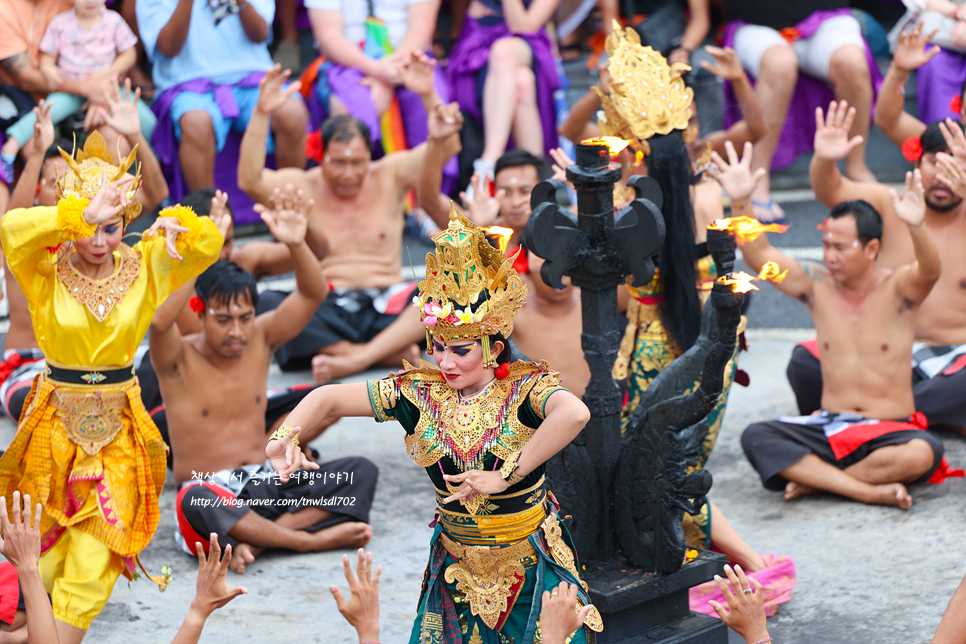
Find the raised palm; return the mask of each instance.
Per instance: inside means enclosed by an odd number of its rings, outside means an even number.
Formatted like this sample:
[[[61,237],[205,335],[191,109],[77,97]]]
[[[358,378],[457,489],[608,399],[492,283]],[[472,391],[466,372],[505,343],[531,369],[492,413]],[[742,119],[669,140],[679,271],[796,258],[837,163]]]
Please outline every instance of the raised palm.
[[[99,190],[95,196],[85,208],[82,214],[89,225],[97,226],[116,218],[129,204],[128,192],[129,186],[133,181],[134,177],[130,175],[126,175],[113,183],[108,181],[107,171],[104,169]]]
[[[734,50],[730,48],[720,48],[709,45],[705,47],[706,51],[714,57],[715,62],[703,61],[702,67],[716,76],[731,81],[738,79],[744,75],[743,67]]]
[[[917,168],[915,171],[906,173],[905,191],[901,197],[893,190],[890,190],[895,211],[901,220],[911,227],[918,227],[923,223],[925,214],[925,204],[921,173]]]
[[[284,193],[276,189],[272,197],[270,210],[260,205],[256,205],[256,209],[274,237],[280,242],[289,245],[297,245],[304,242],[308,224],[308,213],[314,203],[311,199],[307,203],[301,190],[296,191],[288,184]]]
[[[232,217],[230,212],[227,207],[227,194],[217,189],[215,196],[212,199],[209,217],[218,229],[222,236],[226,237],[230,226],[232,222]]]
[[[411,59],[404,64],[397,67],[402,78],[402,84],[408,89],[422,96],[426,96],[434,90],[435,71],[435,61],[429,58],[424,52],[412,51]]]
[[[41,155],[45,154],[53,143],[55,138],[54,126],[50,116],[51,103],[46,102],[42,99],[38,105],[33,111],[37,118],[34,127],[34,148],[35,152]]]
[[[287,88],[283,87],[291,74],[291,70],[281,70],[281,65],[277,64],[272,69],[268,70],[259,85],[260,89],[257,108],[262,114],[271,114],[280,109],[301,86],[300,81],[295,81]]]
[[[743,152],[743,158],[739,159],[736,151],[731,141],[726,141],[725,145],[728,163],[716,152],[712,152],[711,157],[721,171],[715,178],[725,192],[731,199],[733,203],[739,203],[746,202],[751,196],[756,186],[767,173],[766,169],[760,168],[752,174],[751,167],[753,145],[746,141]]]
[[[822,108],[816,108],[816,132],[814,142],[814,155],[820,159],[836,161],[844,158],[864,140],[861,136],[849,137],[849,133],[856,114],[855,108],[850,108],[845,101],[836,102],[832,101],[829,107],[827,117],[823,118]]]
[[[104,82],[104,90],[107,101],[107,109],[103,115],[105,122],[124,136],[132,136],[142,129],[137,107],[140,96],[140,87],[132,91],[130,79],[126,79],[123,94],[115,82],[109,81]]]
[[[927,51],[925,47],[936,33],[938,29],[923,37],[921,33],[924,23],[920,22],[914,30],[901,34],[895,50],[893,62],[900,69],[904,71],[912,71],[921,67],[939,52],[940,48],[936,45]]]

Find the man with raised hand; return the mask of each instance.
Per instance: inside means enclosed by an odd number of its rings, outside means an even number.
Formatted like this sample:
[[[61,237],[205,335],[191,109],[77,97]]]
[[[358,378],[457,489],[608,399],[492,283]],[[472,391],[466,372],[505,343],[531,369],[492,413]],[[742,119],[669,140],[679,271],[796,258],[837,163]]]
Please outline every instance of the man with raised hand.
[[[891,198],[896,217],[906,225],[914,243],[915,261],[895,269],[880,267],[876,262],[882,238],[882,217],[865,201],[848,201],[833,208],[823,226],[823,264],[795,261],[772,246],[764,235],[742,247],[745,262],[757,272],[770,260],[789,273],[774,287],[806,304],[813,319],[822,356],[822,413],[753,424],[742,434],[742,448],[768,490],[784,490],[787,501],[815,491],[826,491],[866,503],[911,508],[912,498],[905,486],[922,481],[941,482],[949,473],[940,439],[926,429],[921,414],[917,414],[912,394],[910,354],[917,311],[939,277],[941,269],[938,251],[923,223],[925,208],[920,172],[908,173],[903,198],[893,191]],[[729,164],[716,154],[712,156],[723,172],[717,179],[732,200],[735,215],[751,211],[750,196],[763,172],[751,173],[751,145],[745,145],[745,158],[739,162],[733,146],[728,145]]]

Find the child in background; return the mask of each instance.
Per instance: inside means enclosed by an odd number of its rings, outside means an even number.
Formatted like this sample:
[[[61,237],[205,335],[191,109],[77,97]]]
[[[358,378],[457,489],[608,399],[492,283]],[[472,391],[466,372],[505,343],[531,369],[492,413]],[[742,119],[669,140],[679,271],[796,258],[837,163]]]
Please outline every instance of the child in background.
[[[58,91],[74,81],[86,83],[100,83],[109,78],[122,76],[136,64],[136,36],[118,13],[105,8],[105,0],[75,0],[75,8],[57,15],[50,23],[40,45],[41,56],[40,67],[51,93],[46,100],[51,107],[50,117],[55,125],[82,108],[87,101],[84,96]],[[32,135],[36,116],[31,112],[7,129],[8,139],[0,150],[4,164],[12,164],[17,154]],[[156,121],[151,109],[140,100],[138,106],[144,137],[150,141]],[[117,142],[108,141],[109,147]]]

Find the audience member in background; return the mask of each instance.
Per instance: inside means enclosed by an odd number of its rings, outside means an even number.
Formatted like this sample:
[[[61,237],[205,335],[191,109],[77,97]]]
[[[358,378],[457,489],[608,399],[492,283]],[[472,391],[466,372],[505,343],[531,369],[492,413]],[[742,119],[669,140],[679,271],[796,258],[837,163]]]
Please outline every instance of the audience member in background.
[[[105,80],[116,85],[118,77],[123,77],[136,62],[135,45],[138,39],[117,12],[105,8],[103,0],[75,0],[75,7],[56,16],[47,28],[40,45],[40,69],[51,92],[46,98],[51,120],[56,125],[84,107],[89,100],[87,96],[71,92],[66,82],[105,84]],[[10,163],[32,135],[36,116],[29,112],[7,130],[7,140],[0,151],[4,161]],[[145,138],[150,139],[156,120],[149,107],[138,99],[137,104]],[[120,154],[124,157],[130,150],[126,141],[122,137],[117,147]],[[113,148],[114,139],[108,139]]]
[[[190,0],[141,0],[136,6],[139,29],[147,54],[153,65],[153,78],[159,95],[153,106],[159,122],[153,141],[160,157],[167,163],[179,161],[189,191],[214,186],[215,157],[223,149],[230,130],[245,131],[259,97],[258,85],[267,72],[279,73],[266,47],[276,3],[271,0],[194,2]],[[276,161],[280,167],[302,168],[305,164],[306,109],[300,98],[287,95],[284,104],[278,105],[270,129],[263,133],[268,151],[277,150]]]
[[[882,80],[865,43],[859,23],[851,14],[846,0],[809,0],[790,3],[775,2],[771,0],[724,0],[725,10],[732,21],[726,33],[725,44],[733,47],[743,66],[756,81],[756,89],[768,128],[767,134],[755,143],[754,168],[771,169],[776,149],[784,154],[783,166],[791,163],[797,155],[809,150],[812,144],[811,113],[818,100],[824,106],[826,83],[831,84],[836,100],[847,100],[858,111],[850,135],[863,137],[863,142],[850,151],[846,161],[847,174],[854,180],[867,182],[876,180],[865,162],[865,139],[868,133],[875,90],[874,81]],[[785,213],[771,198],[769,178],[766,174],[756,190],[752,203],[755,217],[764,222],[782,221]],[[784,34],[792,34],[790,43]]]
[[[268,206],[256,206],[273,235],[290,248],[296,272],[296,290],[271,311],[255,316],[258,295],[254,276],[228,261],[220,261],[198,278],[193,289],[184,287],[170,297],[159,310],[151,325],[151,356],[165,400],[176,484],[179,488],[177,508],[179,527],[175,537],[184,550],[196,555],[195,541],[213,531],[236,546],[235,572],[241,573],[265,548],[283,548],[303,552],[364,545],[371,536],[368,520],[378,470],[365,458],[353,457],[322,464],[327,480],[304,480],[299,476],[280,488],[270,465],[263,464],[267,427],[266,385],[273,352],[301,331],[327,294],[327,286],[313,254],[305,242],[310,201],[276,193]],[[183,336],[174,320],[196,292],[204,328],[197,334]],[[354,498],[331,513],[320,500],[335,497]],[[306,444],[329,424],[312,428],[304,437]],[[246,502],[218,504],[217,499],[229,496]],[[308,389],[288,408],[288,412],[308,393]]]
[[[515,146],[539,157],[557,146],[556,111],[553,94],[560,84],[552,52],[552,43],[545,28],[560,0],[471,0],[461,35],[451,51],[447,69],[451,93],[464,112],[483,126],[484,144],[480,158],[474,162],[474,173],[492,178],[497,160],[504,154],[511,136]]]
[[[415,343],[426,337],[417,312],[410,304],[417,284],[404,278],[402,255],[403,210],[406,194],[416,187],[416,178],[425,153],[426,145],[371,161],[371,139],[366,124],[349,116],[333,117],[324,123],[320,133],[324,152],[320,166],[306,171],[295,169],[265,169],[265,136],[271,114],[288,100],[295,86],[284,90],[275,74],[267,77],[242,144],[238,175],[240,187],[256,201],[265,202],[274,191],[290,184],[315,201],[309,216],[309,230],[322,230],[329,243],[329,253],[320,261],[323,271],[333,288],[306,329],[296,338],[279,349],[275,358],[283,370],[308,369],[317,354],[359,356],[352,358],[358,370],[383,360],[397,367],[403,358],[416,360]],[[369,342],[398,319],[405,342],[393,353],[359,357]],[[412,59],[406,78],[411,84],[426,87],[421,80],[432,74],[432,67]],[[274,308],[288,294],[276,291],[265,291],[260,299],[258,313]],[[424,101],[434,101],[430,82]],[[436,224],[445,227],[449,218],[441,218]]]
[[[399,67],[409,62],[412,53],[428,53],[432,44],[440,0],[308,0],[306,4],[321,54],[325,56],[327,63],[320,72],[319,87],[315,90],[328,98],[326,106],[329,116],[350,115],[366,123],[374,145],[387,133],[382,131],[380,119],[388,110],[394,97],[398,99],[405,137],[405,147],[412,148],[426,140],[426,113],[421,96],[407,88]],[[381,141],[384,152],[398,151],[389,141]],[[368,20],[373,17],[382,22],[381,26]]]
[[[917,310],[911,359],[913,364],[912,381],[916,409],[924,413],[930,426],[942,426],[962,432],[966,431],[966,363],[966,255],[966,178],[959,166],[966,163],[966,139],[959,125],[951,121],[935,123],[913,135],[916,166],[926,187],[924,229],[928,230],[942,262],[942,275]],[[899,218],[886,186],[878,183],[857,183],[842,176],[836,165],[858,142],[847,135],[853,110],[843,103],[832,104],[826,124],[819,121],[810,173],[816,198],[830,208],[845,201],[865,200],[883,216],[882,248],[876,263],[883,268],[894,269],[914,261],[915,254],[908,228]],[[818,343],[809,342],[795,348],[788,369],[788,376],[802,414],[809,414],[820,408],[823,385]],[[892,99],[883,93],[882,102]]]
[[[4,360],[0,365],[0,403],[10,419],[18,420],[34,377],[44,369],[43,354],[38,347],[25,296],[8,268],[5,272],[6,292],[10,308],[10,325],[5,339]],[[49,109],[43,100],[35,110],[31,153],[18,181],[9,204],[10,209],[34,206],[56,206],[58,200],[57,183],[69,170],[58,149],[71,150],[74,144],[64,139],[55,141],[53,125],[49,116]],[[139,114],[136,104],[139,92],[130,92],[130,81],[126,80],[123,100],[118,86],[110,81],[104,83],[105,107],[96,107],[95,118],[100,122],[106,122],[123,137],[131,147],[137,146],[137,158],[141,165],[142,183],[136,197],[147,212],[156,209],[167,196],[168,190],[156,158],[141,132]]]
[[[0,539],[0,553],[15,567],[25,609],[26,639],[15,640],[29,644],[60,644],[56,623],[39,570],[41,549],[41,530],[42,505],[38,503],[34,508],[30,508],[31,498],[29,494],[24,495],[22,513],[20,505],[20,492],[13,492],[13,522],[9,518],[5,498],[0,498],[0,526],[3,535]],[[185,618],[172,644],[197,644],[206,621],[211,614],[238,596],[249,592],[243,587],[229,588],[226,578],[232,555],[232,545],[227,545],[223,558],[216,534],[211,534],[211,554],[206,558],[203,553],[199,557],[199,568],[195,594]]]
[[[822,413],[753,424],[742,435],[742,448],[768,490],[784,491],[786,501],[822,490],[865,503],[891,505],[908,511],[913,501],[906,485],[927,481],[940,483],[948,476],[963,476],[963,472],[950,470],[943,456],[942,440],[927,429],[921,413],[917,413],[911,384],[910,356],[917,311],[941,274],[939,254],[923,221],[926,213],[920,172],[907,173],[906,190],[901,202],[894,190],[891,195],[897,219],[908,227],[916,253],[912,263],[892,269],[875,264],[883,233],[883,220],[873,206],[864,201],[848,201],[835,206],[823,224],[823,264],[797,262],[770,245],[766,235],[742,245],[745,260],[756,273],[770,260],[789,273],[783,282],[773,284],[778,290],[805,303],[812,315],[822,356]],[[751,173],[747,145],[742,163],[730,149],[731,165],[716,156],[736,216],[750,211],[750,195],[763,172]],[[848,122],[834,110],[829,118],[847,141]]]

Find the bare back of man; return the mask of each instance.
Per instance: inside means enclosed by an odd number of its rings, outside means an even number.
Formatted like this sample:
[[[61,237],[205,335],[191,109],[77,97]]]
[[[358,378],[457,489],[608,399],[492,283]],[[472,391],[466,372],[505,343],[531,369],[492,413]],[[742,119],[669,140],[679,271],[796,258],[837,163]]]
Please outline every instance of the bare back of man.
[[[179,529],[189,549],[195,540],[190,529],[202,536],[214,532],[236,544],[232,566],[239,574],[266,548],[282,548],[303,552],[362,546],[369,540],[368,509],[375,483],[375,467],[364,459],[353,459],[344,466],[359,470],[360,507],[333,513],[312,502],[324,484],[281,489],[259,475],[264,461],[266,386],[271,358],[277,347],[291,339],[308,321],[328,292],[316,259],[305,243],[307,204],[285,202],[262,214],[276,238],[289,246],[295,266],[297,290],[272,311],[255,317],[255,277],[224,260],[210,269],[213,273],[199,278],[198,291],[204,304],[201,333],[182,337],[174,321],[193,292],[181,289],[161,307],[151,327],[151,355],[167,410],[167,419],[174,459],[175,478],[180,488],[178,501]],[[219,485],[238,501],[259,499],[271,508],[241,503],[227,507],[204,505]],[[233,478],[251,475],[249,482],[232,489]],[[321,429],[316,428],[305,436],[310,441]]]

